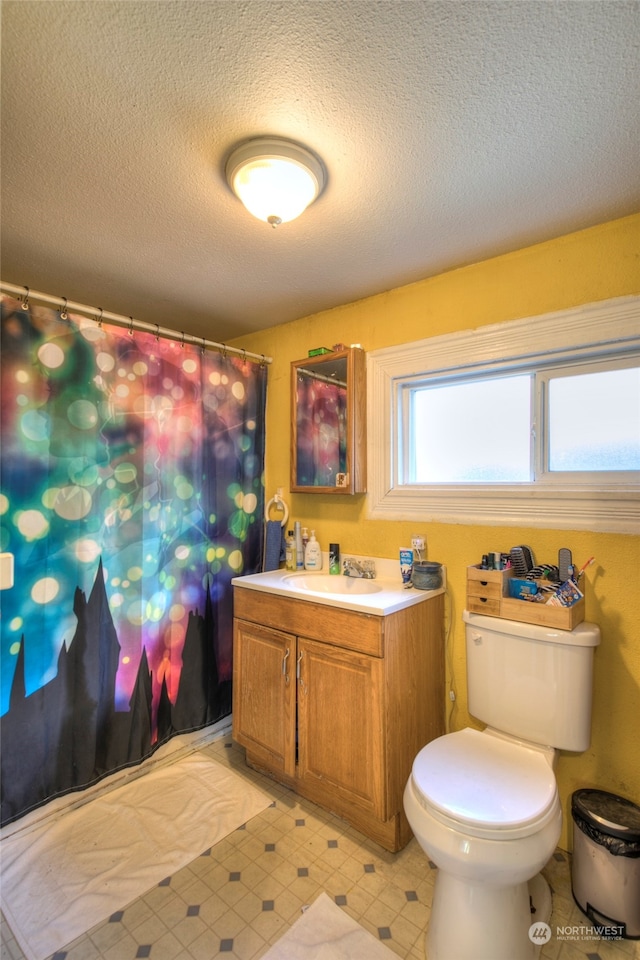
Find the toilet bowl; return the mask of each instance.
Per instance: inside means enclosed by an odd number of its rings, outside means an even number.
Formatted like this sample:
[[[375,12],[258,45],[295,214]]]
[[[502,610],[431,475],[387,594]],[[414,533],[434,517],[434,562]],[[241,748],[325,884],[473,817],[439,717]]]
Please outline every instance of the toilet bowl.
[[[408,821],[420,846],[438,868],[426,944],[428,960],[533,960],[537,950],[527,934],[533,921],[547,921],[550,917],[531,913],[529,883],[552,856],[560,835],[562,816],[553,770],[553,752],[488,730],[481,732],[469,728],[431,741],[415,758],[413,770],[405,789],[404,806]],[[550,896],[542,897],[550,905]]]

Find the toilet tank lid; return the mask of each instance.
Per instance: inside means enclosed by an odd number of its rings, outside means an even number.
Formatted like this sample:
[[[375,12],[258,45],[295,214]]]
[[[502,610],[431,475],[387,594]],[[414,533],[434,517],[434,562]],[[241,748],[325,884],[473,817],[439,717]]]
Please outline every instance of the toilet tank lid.
[[[561,630],[556,628],[477,614],[464,610],[463,619],[465,623],[475,626],[479,629],[497,633],[508,634],[521,638],[550,643],[562,644],[572,646],[598,646],[600,642],[600,630],[597,624],[583,622],[579,624],[572,630]]]
[[[415,758],[412,773],[414,784],[429,804],[447,816],[472,826],[509,830],[540,819],[549,811],[557,795],[556,780],[552,769],[541,753],[533,749],[482,733],[470,727],[439,738],[426,745]]]

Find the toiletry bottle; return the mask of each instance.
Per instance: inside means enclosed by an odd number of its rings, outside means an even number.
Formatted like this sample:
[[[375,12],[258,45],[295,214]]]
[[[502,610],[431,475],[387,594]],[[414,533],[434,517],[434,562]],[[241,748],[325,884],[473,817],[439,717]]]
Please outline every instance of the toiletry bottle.
[[[305,550],[305,563],[304,565],[306,570],[322,570],[322,554],[320,546],[316,539],[314,530],[313,529]]]
[[[295,545],[296,565],[296,570],[304,570],[304,552],[302,540],[301,527],[300,521],[295,521],[294,526]]]
[[[308,527],[303,526],[301,534],[302,538],[303,553],[306,552],[306,548],[309,541]]]
[[[287,534],[285,549],[285,568],[289,571],[295,571],[296,567],[295,540],[293,530],[289,530]]]
[[[331,543],[329,547],[329,573],[332,575],[340,574],[340,548],[338,543]]]

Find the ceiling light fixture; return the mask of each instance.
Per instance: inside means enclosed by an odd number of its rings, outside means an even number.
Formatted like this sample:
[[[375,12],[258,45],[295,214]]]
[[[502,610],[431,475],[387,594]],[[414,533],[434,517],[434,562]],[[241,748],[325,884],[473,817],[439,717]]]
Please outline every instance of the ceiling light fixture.
[[[236,147],[228,158],[225,169],[227,180],[232,190],[251,214],[274,227],[297,218],[320,194],[325,186],[326,178],[323,164],[308,150],[295,142],[277,138],[265,137],[251,140]]]

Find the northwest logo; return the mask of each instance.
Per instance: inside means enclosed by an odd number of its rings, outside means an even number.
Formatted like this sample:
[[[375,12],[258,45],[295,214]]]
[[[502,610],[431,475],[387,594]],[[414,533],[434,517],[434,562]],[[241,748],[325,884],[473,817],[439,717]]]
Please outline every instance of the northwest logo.
[[[536,922],[529,927],[529,938],[534,944],[539,945],[546,944],[550,939],[552,934],[550,926],[546,923],[542,922]]]

